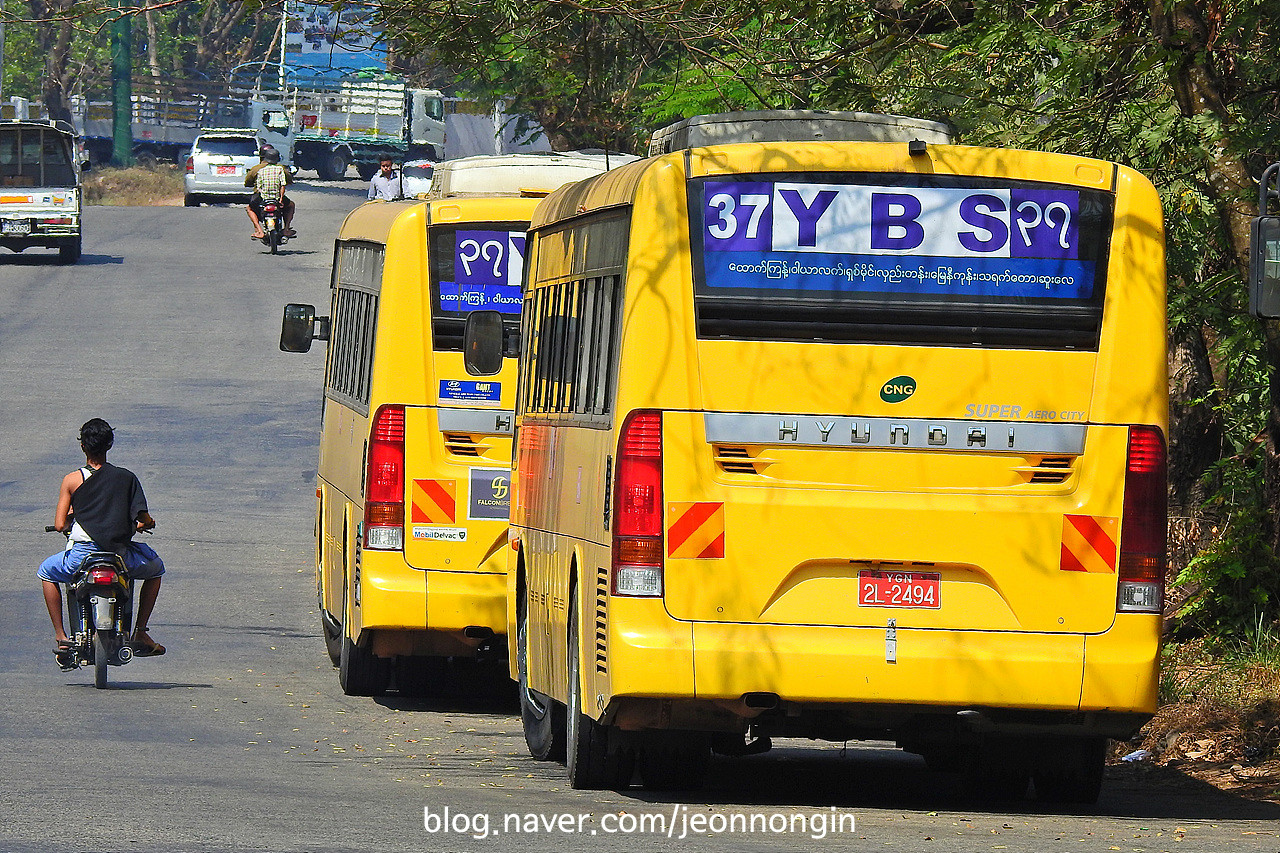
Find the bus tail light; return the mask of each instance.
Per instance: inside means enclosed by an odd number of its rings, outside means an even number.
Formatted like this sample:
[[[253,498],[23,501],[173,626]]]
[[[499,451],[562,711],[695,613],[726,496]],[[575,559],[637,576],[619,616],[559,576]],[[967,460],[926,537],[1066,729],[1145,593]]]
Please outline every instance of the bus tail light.
[[[1162,612],[1166,563],[1167,508],[1167,455],[1163,435],[1157,427],[1130,426],[1129,435],[1122,522],[1117,611],[1157,613]]]
[[[612,591],[615,595],[657,597],[663,596],[663,526],[664,508],[662,478],[662,421],[660,412],[647,410],[630,413],[623,425],[618,446],[614,501],[615,511],[615,527],[613,539]]]
[[[377,410],[370,436],[366,474],[366,492],[364,526],[364,548],[372,550],[402,550],[404,541],[405,414],[403,406],[383,406]]]

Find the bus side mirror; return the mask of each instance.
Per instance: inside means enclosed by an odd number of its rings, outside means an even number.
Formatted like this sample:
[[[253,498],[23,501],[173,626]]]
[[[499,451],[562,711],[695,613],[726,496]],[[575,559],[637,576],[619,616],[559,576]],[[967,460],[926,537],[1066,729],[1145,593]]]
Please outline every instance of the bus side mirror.
[[[502,315],[496,311],[476,311],[468,314],[464,332],[464,363],[469,374],[483,376],[496,374],[502,369],[505,339],[504,325]]]
[[[329,340],[329,317],[316,318],[314,306],[303,304],[287,304],[284,309],[280,342],[280,351],[302,353],[309,351],[312,340]]]
[[[1253,316],[1265,319],[1280,319],[1280,216],[1259,216],[1252,220],[1250,247],[1250,267],[1249,310]]]

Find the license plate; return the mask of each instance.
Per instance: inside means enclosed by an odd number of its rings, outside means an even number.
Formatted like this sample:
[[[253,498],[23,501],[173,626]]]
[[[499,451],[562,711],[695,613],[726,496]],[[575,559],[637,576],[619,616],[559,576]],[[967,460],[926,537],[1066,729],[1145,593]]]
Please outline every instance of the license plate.
[[[216,167],[218,175],[236,175],[237,173],[238,167],[234,165],[220,165]]]
[[[8,219],[0,221],[0,233],[15,235],[26,235],[31,233],[31,224],[30,220],[24,219]]]
[[[925,609],[940,609],[940,573],[923,572],[868,571],[859,571],[859,606]]]

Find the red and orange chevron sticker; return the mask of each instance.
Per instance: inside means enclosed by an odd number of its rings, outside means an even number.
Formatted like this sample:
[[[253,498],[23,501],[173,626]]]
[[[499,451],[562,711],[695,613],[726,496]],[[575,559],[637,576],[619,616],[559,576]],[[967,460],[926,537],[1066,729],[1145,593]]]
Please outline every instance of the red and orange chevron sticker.
[[[1064,515],[1060,570],[1097,573],[1112,573],[1116,571],[1117,559],[1118,519],[1113,517],[1099,517],[1083,515]]]
[[[414,479],[411,500],[411,522],[417,524],[451,524],[455,522],[456,514],[456,480],[430,480]]]
[[[669,522],[667,533],[668,557],[673,558],[698,559],[723,559],[725,555],[724,503],[696,502],[692,503],[669,503],[667,515]]]

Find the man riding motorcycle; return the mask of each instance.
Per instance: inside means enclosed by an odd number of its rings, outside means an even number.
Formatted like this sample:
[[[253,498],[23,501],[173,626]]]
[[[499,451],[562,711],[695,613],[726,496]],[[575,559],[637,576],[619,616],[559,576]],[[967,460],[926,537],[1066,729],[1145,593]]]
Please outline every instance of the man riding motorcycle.
[[[285,214],[285,232],[287,237],[297,237],[296,233],[292,227],[295,205],[284,193],[284,188],[292,182],[289,173],[280,163],[281,157],[278,150],[268,146],[260,150],[260,163],[252,168],[246,173],[245,186],[254,188],[254,193],[246,209],[254,228],[253,239],[262,239],[265,235],[261,222],[263,199],[272,199],[284,205]]]
[[[104,419],[94,418],[82,425],[79,438],[86,461],[85,466],[64,476],[55,513],[55,528],[69,535],[65,551],[50,556],[41,564],[38,574],[42,582],[44,597],[55,634],[54,654],[63,670],[74,668],[74,659],[70,657],[73,645],[63,626],[61,584],[71,582],[82,564],[93,552],[105,550],[121,553],[131,578],[144,581],[138,601],[137,619],[130,645],[137,656],[163,655],[166,648],[150,638],[147,625],[157,598],[165,568],[159,556],[147,544],[131,541],[134,534],[154,527],[140,482],[132,472],[107,463],[106,456],[114,441],[113,430]]]

